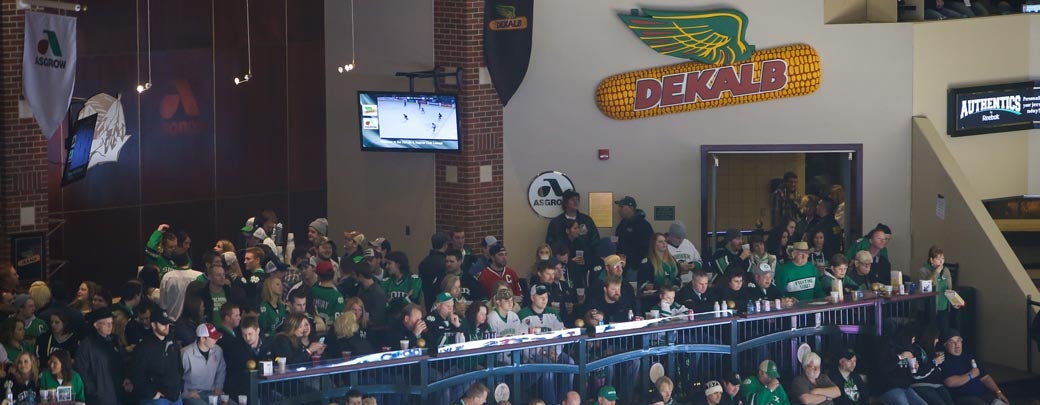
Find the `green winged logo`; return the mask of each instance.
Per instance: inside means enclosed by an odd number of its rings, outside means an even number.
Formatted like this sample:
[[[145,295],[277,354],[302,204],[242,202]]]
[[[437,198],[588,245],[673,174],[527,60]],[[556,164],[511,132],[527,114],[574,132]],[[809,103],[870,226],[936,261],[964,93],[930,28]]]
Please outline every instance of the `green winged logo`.
[[[503,18],[512,19],[516,18],[516,14],[515,7],[513,6],[498,5],[494,8],[496,8],[496,12]]]
[[[749,59],[756,47],[747,43],[745,37],[748,20],[746,15],[737,10],[725,9],[700,12],[663,11],[642,9],[642,14],[619,15],[626,25],[649,47],[660,54],[697,61],[711,65],[731,64]]]

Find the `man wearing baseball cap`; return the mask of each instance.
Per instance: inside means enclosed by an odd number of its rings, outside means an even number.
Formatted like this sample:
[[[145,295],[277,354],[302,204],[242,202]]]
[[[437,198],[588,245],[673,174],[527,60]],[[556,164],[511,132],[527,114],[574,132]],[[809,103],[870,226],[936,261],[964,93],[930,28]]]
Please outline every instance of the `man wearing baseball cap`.
[[[721,382],[723,393],[720,399],[720,405],[744,405],[745,401],[744,397],[740,393],[741,383],[742,383],[740,375],[737,373],[730,373],[725,375]]]
[[[519,277],[515,270],[508,267],[508,253],[503,243],[500,241],[488,247],[488,252],[491,258],[490,264],[479,273],[478,279],[485,295],[490,297],[495,295],[494,287],[496,282],[503,281],[509,285],[511,291],[515,297],[522,297],[522,292],[519,285]]]
[[[771,360],[765,360],[760,363],[756,376],[749,376],[742,381],[742,385],[740,391],[749,405],[791,405],[786,392],[779,382],[779,374],[777,366],[775,362]]]
[[[183,390],[183,372],[180,355],[181,347],[170,334],[170,326],[172,322],[164,311],[155,308],[152,312],[150,321],[151,331],[134,351],[132,368],[133,372],[132,380],[135,388],[134,393],[139,401],[143,402],[164,399],[172,403],[177,403]]]
[[[946,352],[945,359],[942,365],[942,375],[944,382],[955,402],[959,404],[981,405],[998,404],[993,400],[998,400],[1006,405],[1011,403],[998,386],[995,380],[982,368],[978,365],[973,355],[963,351],[963,339],[960,333],[954,329],[949,329],[943,333],[942,342]]]
[[[203,323],[196,328],[197,339],[195,343],[181,349],[181,362],[185,369],[183,377],[184,393],[183,399],[185,404],[205,404],[209,395],[222,395],[226,371],[226,364],[224,360],[222,348],[216,343],[223,336],[212,323]]]
[[[630,196],[626,196],[620,200],[614,202],[618,208],[618,213],[621,219],[615,231],[617,239],[617,253],[625,257],[625,261],[633,266],[639,266],[646,257],[648,250],[648,244],[654,233],[653,228],[645,217],[645,213],[637,208],[637,204],[634,198]]]
[[[828,375],[841,391],[841,396],[834,398],[835,405],[866,405],[870,403],[870,396],[868,388],[861,375],[855,371],[857,364],[857,357],[856,352],[850,348],[842,351],[837,355],[836,368],[831,370]]]
[[[617,392],[614,387],[609,385],[605,385],[599,389],[598,393],[597,400],[598,405],[614,405],[618,399]]]
[[[441,292],[435,296],[434,300],[433,309],[425,318],[425,322],[427,326],[427,335],[432,339],[427,343],[433,348],[456,343],[455,333],[462,331],[460,318],[454,312],[454,307],[455,301],[452,295],[446,292]]]
[[[776,284],[786,297],[792,297],[802,301],[809,301],[826,296],[824,290],[818,282],[819,273],[814,265],[808,261],[809,255],[809,249],[808,242],[794,242],[794,249],[792,260],[780,266],[775,277]]]
[[[530,305],[520,310],[518,314],[520,321],[528,330],[535,329],[539,332],[557,331],[565,328],[561,315],[556,309],[548,306],[549,300],[549,288],[543,284],[535,284],[530,287]],[[568,374],[544,373],[539,376],[540,396],[548,404],[557,404],[561,398],[564,398],[573,385],[573,376]],[[529,352],[537,362],[567,364],[574,364],[573,360],[565,353],[562,346],[552,346],[552,347],[536,349]],[[563,379],[563,384],[557,383],[556,379]]]
[[[750,300],[768,299],[773,300],[781,298],[783,294],[781,290],[774,284],[775,272],[767,263],[761,263],[754,268],[752,273],[753,277],[744,287],[743,296]],[[744,303],[738,303],[738,309],[743,309],[740,305]]]

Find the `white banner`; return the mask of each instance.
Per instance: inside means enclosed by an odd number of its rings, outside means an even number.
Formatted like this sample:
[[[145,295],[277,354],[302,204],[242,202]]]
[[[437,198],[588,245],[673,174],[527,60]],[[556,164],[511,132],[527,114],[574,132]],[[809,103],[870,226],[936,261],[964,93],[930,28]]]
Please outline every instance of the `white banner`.
[[[25,23],[22,80],[23,92],[45,137],[49,139],[64,120],[70,103],[75,83],[77,53],[76,36],[77,18],[35,12],[26,12]]]

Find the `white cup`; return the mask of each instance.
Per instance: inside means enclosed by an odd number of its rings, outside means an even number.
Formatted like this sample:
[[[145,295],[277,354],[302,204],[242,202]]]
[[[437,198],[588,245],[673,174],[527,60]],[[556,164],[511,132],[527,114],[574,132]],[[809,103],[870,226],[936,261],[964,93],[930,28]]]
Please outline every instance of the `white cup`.
[[[836,291],[832,291],[830,294],[832,302],[837,303],[841,301],[841,292]]]
[[[222,395],[220,395],[220,400],[221,404],[228,404],[230,400],[230,395],[226,394]]]
[[[650,311],[650,315],[651,319],[656,319],[660,317],[660,311],[658,310],[653,309]]]
[[[741,246],[742,250],[750,250],[750,244],[742,244]]]
[[[238,398],[238,405],[247,405],[248,401],[248,397],[245,395],[239,395]]]
[[[401,350],[407,350],[409,347],[410,341],[406,339],[403,339],[399,341],[399,342]]]
[[[271,361],[261,361],[261,370],[262,376],[271,376],[273,373],[273,362]]]
[[[50,390],[42,389],[44,390],[40,390],[40,397],[41,397],[43,401],[48,401],[50,398]]]
[[[583,257],[584,255],[584,250],[576,250],[575,253],[575,257]]]
[[[219,405],[219,396],[215,395],[209,395],[208,397],[208,401],[209,405]]]
[[[577,295],[582,296],[586,295],[585,294],[585,288],[576,288]]]

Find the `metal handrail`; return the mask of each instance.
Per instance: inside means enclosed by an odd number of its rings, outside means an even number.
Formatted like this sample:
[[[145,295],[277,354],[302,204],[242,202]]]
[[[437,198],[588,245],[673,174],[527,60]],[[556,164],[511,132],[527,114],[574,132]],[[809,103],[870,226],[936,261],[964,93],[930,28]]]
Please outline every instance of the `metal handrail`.
[[[496,377],[549,373],[574,374],[575,387],[586,387],[590,371],[649,357],[662,357],[679,354],[705,354],[730,355],[730,369],[738,370],[738,355],[779,342],[804,338],[839,335],[882,335],[882,307],[888,304],[902,304],[912,300],[922,300],[926,305],[934,300],[935,292],[887,298],[873,298],[839,304],[808,305],[777,311],[656,324],[633,329],[611,331],[453,352],[441,353],[435,357],[414,349],[406,353],[382,354],[384,358],[404,356],[390,360],[367,362],[351,362],[315,367],[305,367],[261,378],[254,369],[251,373],[251,405],[263,386],[311,377],[332,378],[349,378],[349,384],[323,392],[312,392],[306,395],[319,396],[327,399],[345,393],[347,389],[363,386],[366,393],[379,394],[392,393],[425,396],[470,381],[486,381],[491,384]],[[572,345],[578,349],[573,355],[574,364],[524,363],[520,357],[525,351],[559,345]],[[400,366],[416,366],[420,376],[418,381],[399,380],[394,382],[359,384],[357,373]],[[612,338],[638,339],[637,348],[593,359],[589,358],[588,346],[597,342],[609,343]],[[430,380],[430,370],[434,365],[467,358],[485,361],[483,367]],[[859,309],[860,313],[872,314],[869,324],[820,324],[820,315],[828,313],[839,314],[852,309]],[[788,328],[741,340],[738,331],[741,326],[765,321],[787,322]],[[730,334],[722,341],[711,343],[678,341],[676,333],[706,331],[716,327],[721,334],[727,326]],[[509,356],[506,364],[491,367],[496,356]],[[805,324],[798,325],[798,317],[805,317]],[[643,368],[647,368],[647,362],[642,362]]]

